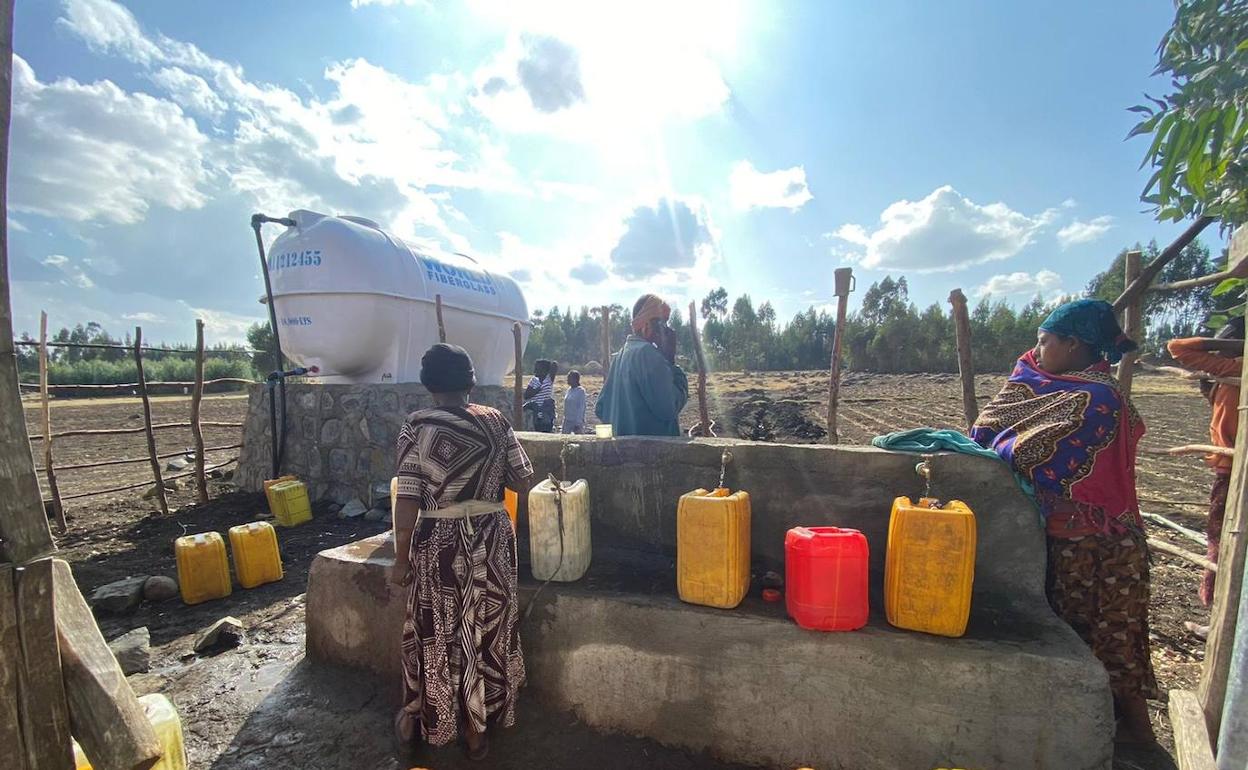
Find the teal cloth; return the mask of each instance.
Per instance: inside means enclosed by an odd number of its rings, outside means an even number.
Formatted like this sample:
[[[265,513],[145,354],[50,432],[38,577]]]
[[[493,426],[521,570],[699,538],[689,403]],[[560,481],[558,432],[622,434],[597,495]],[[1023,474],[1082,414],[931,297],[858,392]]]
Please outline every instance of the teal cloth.
[[[1084,342],[1111,363],[1120,362],[1123,353],[1136,349],[1135,343],[1127,338],[1118,323],[1111,305],[1103,300],[1083,299],[1065,303],[1054,309],[1040,326],[1040,330],[1066,338],[1072,337]]]
[[[681,436],[678,416],[688,400],[688,384],[686,375],[680,367],[670,363],[654,345],[643,339],[630,335],[621,350],[613,356],[609,373],[595,407],[595,413],[601,422],[612,424],[614,435]]]
[[[988,458],[1001,462],[1006,462],[994,451],[982,446],[966,435],[956,430],[924,427],[878,436],[872,439],[872,445],[878,448],[895,451],[919,453],[930,453],[942,451],[949,451]],[[1034,502],[1034,491],[1031,483],[1015,472],[1014,476],[1021,490]]]

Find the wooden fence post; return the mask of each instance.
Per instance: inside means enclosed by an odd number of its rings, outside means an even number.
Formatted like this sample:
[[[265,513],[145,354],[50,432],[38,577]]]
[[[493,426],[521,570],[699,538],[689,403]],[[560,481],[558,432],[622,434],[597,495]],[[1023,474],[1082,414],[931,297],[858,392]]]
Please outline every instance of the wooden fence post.
[[[709,414],[707,399],[707,371],[702,347],[697,327],[696,304],[690,301],[689,310],[689,322],[698,373],[697,390],[700,423],[697,427],[701,429],[700,435],[710,437],[715,436]],[[691,429],[690,436],[695,432]]]
[[[52,507],[59,531],[63,534],[68,530],[62,501],[55,473],[52,444],[53,440],[50,424],[50,406],[48,384],[47,315],[45,311],[41,311],[40,326],[39,367],[44,455],[44,463]]]
[[[834,332],[830,366],[829,392],[827,414],[827,428],[829,444],[839,444],[839,438],[837,415],[839,400],[843,336],[847,313],[848,294],[852,291],[853,276],[851,268],[839,268],[834,271],[835,279],[835,291],[837,298],[837,313]]]
[[[1122,326],[1125,335],[1140,344],[1143,330],[1142,313],[1144,292],[1137,293],[1122,311]],[[1138,353],[1132,352],[1124,354],[1118,366],[1117,378],[1122,393],[1130,397],[1132,388],[1135,362],[1138,358]],[[1129,286],[1140,276],[1142,252],[1133,250],[1126,253],[1124,265],[1124,286]]]
[[[144,415],[144,428],[146,436],[150,460],[156,487],[157,496],[162,514],[168,516],[169,510],[154,435],[149,396],[147,390],[142,358],[142,328],[135,326],[134,357],[137,369],[137,384],[142,403]]]
[[[1248,451],[1248,420],[1241,419],[1238,426],[1233,464],[1218,561],[1218,567],[1201,679],[1197,691],[1212,737],[1219,734],[1236,629],[1245,565],[1248,560],[1248,539],[1242,530],[1248,523],[1248,463],[1245,456]],[[1241,248],[1248,249],[1248,238],[1232,239],[1231,263],[1245,257],[1244,253],[1236,253],[1235,243],[1242,244]],[[1241,414],[1248,409],[1248,388],[1240,388],[1239,409]],[[1248,356],[1240,377],[1248,377]]]
[[[443,316],[443,304],[441,294],[435,294],[435,310],[439,339],[439,343],[446,343],[447,339]]]
[[[523,415],[523,361],[522,330],[520,322],[515,322],[512,327],[514,346],[514,355],[515,359],[514,370],[513,420],[515,429],[522,430],[524,426]]]
[[[971,345],[971,329],[966,297],[960,289],[954,289],[949,296],[955,327],[956,342],[963,399],[964,415],[968,431],[973,426],[978,416],[978,406],[976,398],[974,377],[975,375]]]
[[[204,387],[204,367],[205,361],[204,338],[204,322],[200,319],[196,319],[196,355],[195,382],[192,394],[191,411],[191,428],[195,450],[195,481],[199,503],[203,504],[209,501],[206,483],[205,468],[206,461],[201,422],[201,404]]]
[[[602,340],[603,360],[602,362],[604,379],[609,371],[611,364],[610,325],[611,315],[611,311],[610,306],[605,305],[600,308],[600,312],[602,319]]]
[[[62,665],[57,636],[57,610],[54,606],[53,558],[42,558],[14,570],[17,619],[23,659],[19,666],[19,702],[22,708],[21,722],[26,750],[26,767],[33,770],[45,768],[58,770],[73,766],[70,739],[70,715],[66,701],[67,692],[62,676]]]

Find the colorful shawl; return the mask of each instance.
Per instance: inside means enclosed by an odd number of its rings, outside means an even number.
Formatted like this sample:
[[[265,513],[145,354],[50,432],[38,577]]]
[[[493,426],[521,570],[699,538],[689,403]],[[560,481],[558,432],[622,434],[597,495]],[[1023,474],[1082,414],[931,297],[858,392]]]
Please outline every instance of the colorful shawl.
[[[1146,428],[1129,399],[1124,399],[1104,360],[1085,370],[1055,376],[1038,368],[1032,350],[1020,358],[1005,387],[982,411],[971,431],[972,438],[1010,463],[1014,470],[1032,483],[1051,534],[1075,535],[1122,530],[1125,524],[1141,525],[1135,487],[1135,450]]]

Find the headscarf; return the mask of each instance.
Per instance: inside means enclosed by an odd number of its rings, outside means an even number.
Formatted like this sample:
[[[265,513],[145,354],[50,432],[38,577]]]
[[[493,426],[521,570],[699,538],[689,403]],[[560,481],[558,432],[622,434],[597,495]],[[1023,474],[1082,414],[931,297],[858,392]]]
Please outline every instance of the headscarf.
[[[470,390],[476,383],[474,369],[470,356],[464,348],[446,343],[437,343],[422,355],[420,380],[430,393],[458,392]]]
[[[1040,330],[1064,337],[1073,337],[1087,344],[1096,352],[1112,364],[1121,361],[1122,354],[1136,349],[1137,345],[1125,335],[1118,323],[1111,305],[1103,300],[1083,299],[1066,303],[1056,308],[1040,326]]]
[[[643,335],[651,322],[657,319],[667,322],[671,314],[671,307],[655,294],[647,294],[638,299],[640,305],[633,314],[632,323],[632,331],[636,334]]]

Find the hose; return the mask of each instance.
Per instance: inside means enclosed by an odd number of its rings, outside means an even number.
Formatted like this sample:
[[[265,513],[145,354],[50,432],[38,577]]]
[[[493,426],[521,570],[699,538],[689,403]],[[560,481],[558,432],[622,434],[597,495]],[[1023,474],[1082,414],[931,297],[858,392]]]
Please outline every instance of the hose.
[[[272,478],[279,478],[284,455],[286,432],[286,390],[285,375],[283,371],[284,359],[281,346],[270,274],[261,233],[261,226],[266,223],[278,223],[292,228],[297,224],[291,218],[276,218],[257,213],[251,216],[251,226],[255,234],[265,287],[266,297],[274,347],[275,371],[266,378],[269,391],[272,471]],[[275,392],[280,388],[281,402],[281,425],[279,434]]]

